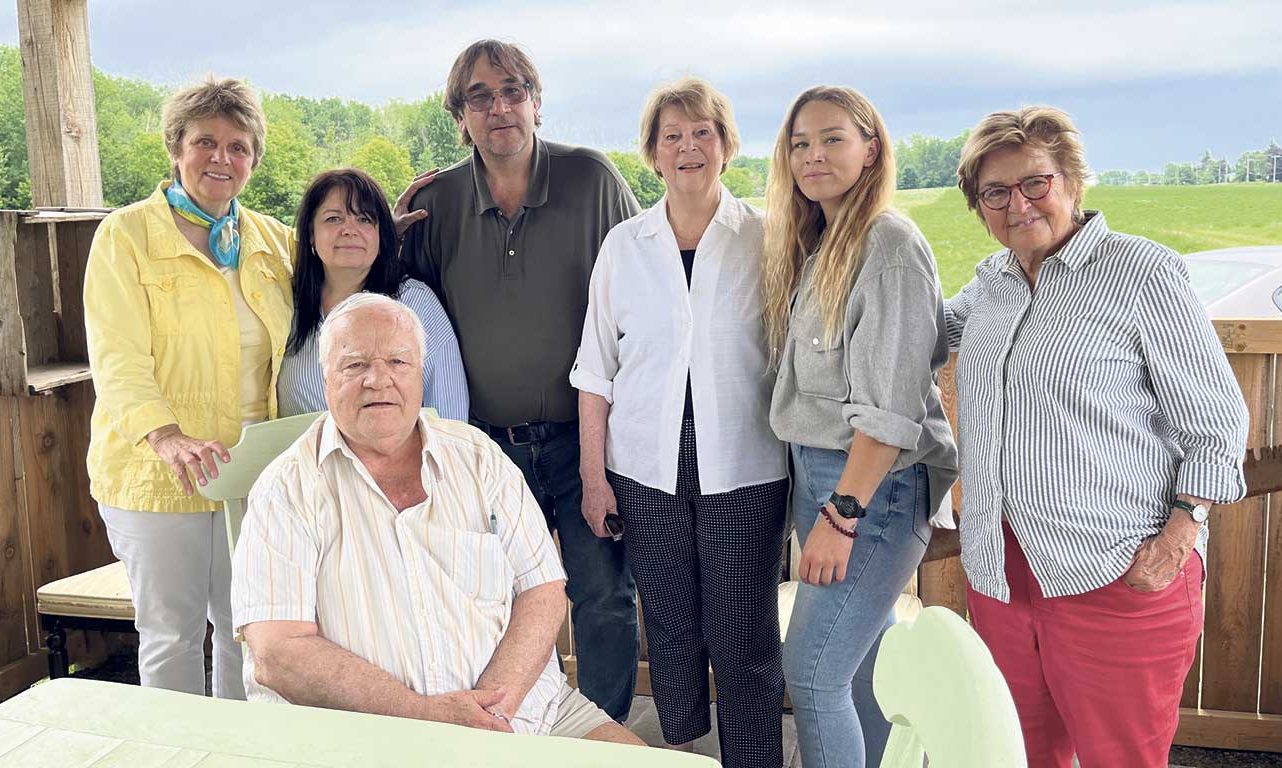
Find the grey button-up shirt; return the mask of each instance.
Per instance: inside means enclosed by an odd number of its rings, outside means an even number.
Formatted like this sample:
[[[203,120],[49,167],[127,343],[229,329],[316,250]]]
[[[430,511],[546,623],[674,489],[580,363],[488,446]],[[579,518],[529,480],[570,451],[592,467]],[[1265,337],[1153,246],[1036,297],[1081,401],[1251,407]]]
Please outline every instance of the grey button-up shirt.
[[[473,416],[498,427],[536,421],[569,421],[577,418],[577,395],[568,380],[583,326],[589,280],[601,244],[610,228],[641,211],[625,181],[600,151],[546,142],[536,137],[530,181],[523,205],[509,221],[490,195],[479,153],[440,173],[434,182],[417,193],[410,207],[429,210],[429,217],[411,228],[401,249],[410,273],[436,290],[456,331],[467,375]]]
[[[1224,503],[1239,499],[1245,490],[1240,466],[1247,432],[1247,410],[1215,331],[1190,285],[1183,262],[1175,252],[1146,239],[1109,231],[1102,214],[1089,211],[1087,224],[1041,265],[1033,292],[1010,250],[995,253],[976,266],[976,277],[945,305],[950,345],[959,350],[956,374],[963,505],[960,528],[963,564],[973,589],[1001,601],[1009,601],[1001,523],[1008,520],[1043,592],[1048,597],[1081,594],[1110,583],[1127,570],[1140,543],[1163,528],[1177,492]],[[1197,545],[1204,554],[1205,526]]]
[[[951,528],[951,509],[939,505],[957,477],[957,454],[951,430],[943,410],[936,375],[949,358],[943,329],[942,298],[933,255],[917,227],[904,216],[887,211],[876,218],[864,240],[861,268],[850,293],[841,334],[831,341],[824,333],[820,308],[810,292],[812,258],[801,277],[770,406],[770,424],[781,440],[813,447],[848,451],[856,429],[875,440],[901,449],[891,471],[922,463],[928,470],[932,524]]]

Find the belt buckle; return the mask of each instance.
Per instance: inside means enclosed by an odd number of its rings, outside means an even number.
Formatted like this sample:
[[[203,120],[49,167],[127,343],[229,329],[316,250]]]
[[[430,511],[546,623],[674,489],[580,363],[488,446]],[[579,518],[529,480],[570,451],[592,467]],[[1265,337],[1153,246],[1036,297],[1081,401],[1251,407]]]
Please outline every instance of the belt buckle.
[[[522,446],[531,444],[534,440],[518,440],[515,435],[514,429],[527,428],[527,436],[529,436],[528,428],[530,423],[524,423],[503,428],[509,441],[514,446]]]

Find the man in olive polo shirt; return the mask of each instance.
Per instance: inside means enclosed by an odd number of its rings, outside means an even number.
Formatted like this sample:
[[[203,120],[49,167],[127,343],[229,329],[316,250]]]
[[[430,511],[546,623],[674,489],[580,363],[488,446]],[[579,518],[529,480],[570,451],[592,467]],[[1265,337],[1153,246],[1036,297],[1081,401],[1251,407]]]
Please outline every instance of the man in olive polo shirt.
[[[596,537],[581,515],[577,395],[567,380],[582,332],[590,276],[601,242],[612,226],[640,212],[638,204],[620,174],[599,151],[542,141],[533,132],[539,124],[540,82],[531,60],[515,45],[485,39],[470,46],[457,57],[447,80],[446,106],[459,124],[462,142],[475,148],[470,158],[442,172],[415,194],[409,207],[419,219],[407,233],[401,250],[412,275],[433,286],[455,327],[467,372],[473,424],[488,432],[522,471],[550,524],[558,531],[572,609],[578,686],[584,694],[619,722],[627,717],[633,693],[638,648],[635,591],[621,543]]]

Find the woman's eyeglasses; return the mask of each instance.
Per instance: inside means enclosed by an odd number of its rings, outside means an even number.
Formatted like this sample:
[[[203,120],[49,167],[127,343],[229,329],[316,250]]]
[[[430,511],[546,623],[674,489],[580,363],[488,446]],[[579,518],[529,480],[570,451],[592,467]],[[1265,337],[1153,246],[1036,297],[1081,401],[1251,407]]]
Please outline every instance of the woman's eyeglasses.
[[[1057,173],[1041,174],[1026,177],[1016,184],[1006,185],[990,185],[979,192],[979,197],[982,203],[991,210],[997,211],[1004,210],[1010,205],[1013,189],[1018,188],[1025,199],[1031,201],[1040,200],[1048,195],[1052,187],[1052,179],[1063,174]]]

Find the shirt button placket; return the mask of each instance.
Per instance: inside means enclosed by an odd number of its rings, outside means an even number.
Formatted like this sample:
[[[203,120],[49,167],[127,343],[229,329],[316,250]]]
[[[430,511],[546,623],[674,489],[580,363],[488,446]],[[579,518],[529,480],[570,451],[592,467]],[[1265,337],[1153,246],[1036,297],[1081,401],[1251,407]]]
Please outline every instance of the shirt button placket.
[[[431,627],[425,610],[426,602],[423,590],[424,579],[415,556],[412,539],[404,529],[404,520],[399,515],[394,524],[398,548],[409,577],[408,581],[416,626],[422,639],[420,651],[423,666],[422,673],[425,679],[431,676],[433,668],[434,638],[431,631],[422,631]]]
[[[503,265],[503,275],[513,275],[515,272],[515,261],[516,251],[514,247],[515,223],[508,221],[505,217],[500,214],[499,221],[506,233],[503,248],[504,253],[501,260]]]

